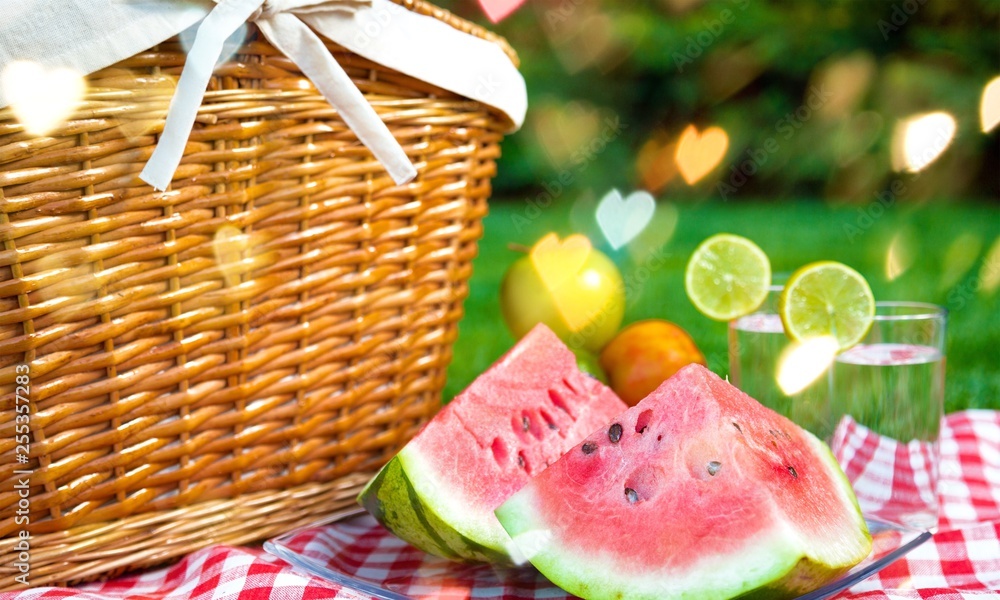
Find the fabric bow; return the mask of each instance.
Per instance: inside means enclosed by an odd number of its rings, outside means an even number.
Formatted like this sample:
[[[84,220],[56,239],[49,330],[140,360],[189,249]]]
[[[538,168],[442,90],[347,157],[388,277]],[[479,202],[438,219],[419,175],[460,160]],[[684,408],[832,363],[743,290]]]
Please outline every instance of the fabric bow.
[[[162,136],[152,156],[140,174],[141,179],[161,191],[168,186],[180,161],[214,68],[221,56],[224,43],[245,22],[254,21],[267,39],[299,67],[331,105],[336,108],[346,124],[383,165],[397,184],[404,184],[416,177],[416,169],[390,131],[316,34],[298,16],[337,12],[352,12],[371,5],[372,0],[216,0],[217,4],[200,25],[170,105]]]

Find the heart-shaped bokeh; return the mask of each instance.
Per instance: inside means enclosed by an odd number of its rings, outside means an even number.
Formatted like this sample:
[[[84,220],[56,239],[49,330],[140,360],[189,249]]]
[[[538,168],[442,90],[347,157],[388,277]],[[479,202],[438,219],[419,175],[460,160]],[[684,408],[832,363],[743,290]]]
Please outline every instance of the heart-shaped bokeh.
[[[635,191],[624,199],[621,194],[616,188],[606,194],[599,203],[596,214],[598,224],[605,238],[615,250],[622,248],[643,231],[653,218],[656,205],[653,196],[645,191]]]
[[[895,170],[900,171],[918,172],[934,162],[950,145],[954,138],[958,126],[952,115],[939,111],[910,117],[899,122],[894,130],[892,144],[892,165]]]
[[[980,110],[981,126],[983,132],[989,132],[1000,123],[1000,77],[996,77],[989,82],[984,88],[981,99]]]
[[[532,262],[546,288],[551,292],[557,292],[561,284],[578,273],[585,263],[592,248],[589,239],[579,234],[574,234],[561,241],[556,233],[549,233],[536,243],[529,254]]]
[[[729,143],[728,136],[724,130],[718,127],[711,127],[700,133],[694,125],[689,125],[680,136],[677,146],[675,160],[682,176],[689,185],[693,185],[714,169],[721,161],[725,155]]]
[[[564,105],[543,101],[534,109],[529,121],[533,134],[553,166],[561,168],[571,161],[576,154],[577,158],[587,151],[590,145],[599,136],[602,115],[597,108],[586,102],[571,102]]]
[[[660,134],[654,134],[640,149],[636,159],[636,166],[642,187],[655,194],[665,188],[678,174],[677,164],[675,159],[676,151],[676,144],[671,140],[667,139]]]
[[[86,87],[83,77],[71,69],[59,67],[50,69],[31,61],[15,61],[4,67],[0,80],[4,96],[8,101],[15,116],[24,126],[26,131],[32,135],[43,136],[62,126],[77,108],[84,94]]]
[[[497,23],[508,16],[517,9],[520,5],[524,3],[524,0],[479,0],[480,5],[491,22]]]

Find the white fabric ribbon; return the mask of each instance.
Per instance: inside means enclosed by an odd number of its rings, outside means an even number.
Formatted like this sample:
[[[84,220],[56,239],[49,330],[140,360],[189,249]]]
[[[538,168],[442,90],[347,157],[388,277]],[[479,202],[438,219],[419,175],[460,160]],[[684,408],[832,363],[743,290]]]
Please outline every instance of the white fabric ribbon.
[[[413,177],[414,167],[381,121],[314,32],[373,62],[496,109],[507,118],[509,132],[521,126],[528,105],[524,80],[510,59],[496,43],[463,32],[435,18],[417,13],[387,0],[61,0],[0,0],[0,71],[13,61],[31,60],[47,68],[67,68],[84,75],[116,63],[176,35],[202,20],[172,102],[158,148],[140,176],[160,190],[170,184],[225,40],[247,20],[256,21],[266,38],[299,66],[398,183]],[[0,109],[9,102],[0,85]]]
[[[152,156],[140,174],[140,178],[159,190],[166,190],[180,161],[214,68],[222,54],[224,42],[249,20],[255,21],[266,38],[297,65],[338,112],[348,126],[383,165],[397,184],[408,182],[416,176],[416,170],[395,138],[316,33],[300,19],[298,15],[319,15],[335,12],[353,12],[363,6],[370,6],[371,0],[218,0],[218,4],[200,24],[170,106],[162,136]]]

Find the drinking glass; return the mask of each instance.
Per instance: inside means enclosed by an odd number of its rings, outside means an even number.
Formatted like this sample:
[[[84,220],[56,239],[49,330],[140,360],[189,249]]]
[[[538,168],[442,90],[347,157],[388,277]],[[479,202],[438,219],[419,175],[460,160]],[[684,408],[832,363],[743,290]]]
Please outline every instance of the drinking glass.
[[[734,320],[729,325],[730,381],[749,395],[827,441],[852,484],[864,514],[872,526],[917,531],[934,531],[938,517],[937,487],[939,459],[938,442],[944,402],[946,310],[937,305],[915,302],[877,302],[873,326],[862,342],[837,356],[830,368],[803,391],[789,396],[779,387],[777,375],[782,354],[789,345],[776,306],[783,286],[773,286],[766,302],[756,313]]]
[[[862,342],[837,356],[831,374],[830,413],[837,425],[829,441],[832,450],[851,481],[866,517],[891,527],[919,530],[935,530],[938,520],[938,501],[939,435],[944,410],[946,309],[937,305],[915,302],[877,302],[875,318],[871,330]]]
[[[777,310],[783,285],[772,285],[765,303],[754,313],[730,322],[728,331],[729,341],[730,382],[737,387],[766,406],[785,416],[822,438],[833,432],[835,423],[828,414],[828,400],[830,381],[828,372],[795,394],[786,394],[778,384],[778,372],[781,356],[790,345]]]

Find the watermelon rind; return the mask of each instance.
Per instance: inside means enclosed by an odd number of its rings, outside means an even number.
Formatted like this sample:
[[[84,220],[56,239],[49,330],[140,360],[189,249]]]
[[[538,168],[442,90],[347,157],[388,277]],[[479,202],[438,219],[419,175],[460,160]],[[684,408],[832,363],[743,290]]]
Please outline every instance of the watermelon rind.
[[[686,520],[699,518],[680,502],[662,506],[662,524],[651,520],[639,521],[586,500],[592,493],[582,486],[618,480],[616,473],[629,473],[637,465],[612,458],[592,477],[574,469],[583,464],[574,456],[603,456],[609,428],[594,433],[546,471],[508,499],[494,513],[519,549],[548,579],[570,593],[588,600],[655,600],[756,598],[769,599],[794,598],[828,583],[865,558],[871,552],[872,540],[851,485],[828,447],[809,432],[796,428],[802,434],[795,443],[786,434],[786,444],[794,444],[813,459],[812,477],[828,482],[825,506],[840,506],[837,529],[827,527],[827,515],[803,509],[790,512],[773,502],[755,505],[767,527],[755,529],[746,538]],[[686,530],[692,527],[710,532],[711,538],[694,538],[681,554],[658,554],[630,557],[627,549],[630,538],[641,539],[651,533],[670,549],[674,526]],[[699,366],[686,368],[683,390],[722,384],[718,377]],[[662,453],[663,465],[674,469],[687,450],[698,447],[699,437],[662,442],[680,454]],[[706,512],[702,523],[721,523],[746,509],[736,497],[729,497],[719,513]],[[643,433],[637,427],[636,415],[645,411],[642,403],[614,419],[619,431]],[[688,421],[688,408],[675,404],[673,418]],[[712,430],[711,440],[733,432],[726,421],[724,430]],[[698,552],[710,540],[719,550]],[[808,531],[825,531],[823,537],[815,540]],[[594,531],[591,543],[579,532]],[[692,506],[712,506],[700,501],[691,498]],[[608,540],[609,529],[621,538]],[[577,541],[567,544],[562,537],[568,535]],[[545,484],[556,481],[566,482],[556,487]],[[666,394],[658,401],[677,399]],[[673,506],[683,518],[670,514]],[[650,432],[670,434],[656,428]],[[738,431],[741,438],[751,432]]]
[[[593,429],[628,407],[607,387],[580,372],[573,354],[545,325],[538,325],[441,411],[380,470],[359,495],[358,502],[391,532],[426,552],[453,560],[522,565],[523,559],[494,514],[493,509]]]
[[[591,549],[547,546],[546,524],[535,519],[535,499],[530,488],[523,489],[496,510],[498,520],[531,563],[551,581],[571,594],[590,600],[614,599],[619,600],[727,600],[732,598],[770,600],[794,598],[834,579],[854,565],[871,551],[871,538],[849,483],[827,447],[810,434],[831,475],[842,481],[843,498],[854,506],[858,521],[858,540],[845,540],[844,547],[865,548],[859,556],[858,551],[841,553],[834,547],[813,548],[790,527],[778,531],[766,541],[756,537],[741,551],[739,561],[706,558],[694,571],[701,577],[684,579],[651,566],[648,577],[638,578],[631,576],[624,582],[613,564],[606,561]]]
[[[412,466],[420,463],[419,458],[408,456],[405,449],[386,464],[361,492],[358,498],[363,507],[388,529],[409,543],[431,554],[459,561],[481,561],[497,563],[511,563],[505,544],[509,539],[505,531],[497,523],[494,531],[487,525],[474,524],[475,537],[483,543],[461,534],[455,524],[476,521],[459,508],[450,512],[441,490],[447,488],[431,483],[426,474],[428,470]],[[425,473],[423,477],[410,478],[408,471],[418,473]],[[450,523],[440,516],[450,514]],[[429,485],[418,485],[422,481]]]
[[[551,544],[521,548],[532,564],[552,582],[571,594],[587,600],[724,600],[738,597],[765,582],[779,580],[788,569],[780,565],[795,565],[800,556],[784,542],[780,532],[769,540],[755,539],[750,547],[745,548],[742,560],[737,563],[707,556],[694,571],[694,576],[685,578],[662,571],[659,565],[651,565],[646,576],[629,575],[625,580],[614,563],[606,560],[594,549],[557,547]],[[523,489],[496,510],[496,515],[514,541],[520,545],[523,539],[545,539],[546,524],[533,519],[535,500],[530,489]],[[779,594],[769,598],[782,598]]]

